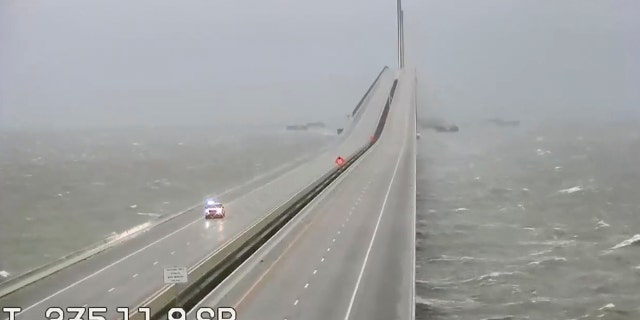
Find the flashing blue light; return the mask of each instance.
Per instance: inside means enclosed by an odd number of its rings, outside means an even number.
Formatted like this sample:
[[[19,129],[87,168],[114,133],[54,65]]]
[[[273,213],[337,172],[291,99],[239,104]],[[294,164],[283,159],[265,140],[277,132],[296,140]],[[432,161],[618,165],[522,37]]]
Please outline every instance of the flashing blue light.
[[[215,207],[221,205],[220,202],[212,198],[209,198],[205,200],[205,207]]]

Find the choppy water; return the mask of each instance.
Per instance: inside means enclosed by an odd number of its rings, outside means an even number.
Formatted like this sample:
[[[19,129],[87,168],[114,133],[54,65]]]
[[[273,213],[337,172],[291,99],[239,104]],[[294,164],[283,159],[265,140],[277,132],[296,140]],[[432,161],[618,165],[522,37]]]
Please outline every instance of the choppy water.
[[[563,126],[547,128],[498,128],[477,126],[461,128],[460,133],[448,134],[424,131],[419,141],[418,188],[417,319],[640,319],[640,192],[640,127],[631,125],[612,126]]]
[[[15,275],[103,239],[115,232],[120,232],[165,214],[178,212],[201,201],[205,195],[226,190],[327,144],[335,139],[335,135],[316,132],[286,132],[280,129],[266,130],[216,130],[212,128],[166,128],[120,130],[92,130],[61,132],[0,132],[0,279]]]

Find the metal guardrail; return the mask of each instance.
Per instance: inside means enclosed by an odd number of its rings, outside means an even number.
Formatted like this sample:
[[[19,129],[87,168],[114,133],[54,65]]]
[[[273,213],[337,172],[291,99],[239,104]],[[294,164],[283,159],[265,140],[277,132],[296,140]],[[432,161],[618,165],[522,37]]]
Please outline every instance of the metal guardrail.
[[[388,66],[384,66],[376,78],[362,97],[352,112],[351,116],[354,117],[362,105],[365,100],[369,95],[369,94],[374,87],[378,82],[383,73],[388,69]]]
[[[376,141],[377,141],[382,133],[383,130],[386,123],[386,121],[395,92],[398,82],[397,78],[393,83],[392,87],[390,91],[389,97],[386,102],[380,117],[380,120],[373,136],[375,142]]]

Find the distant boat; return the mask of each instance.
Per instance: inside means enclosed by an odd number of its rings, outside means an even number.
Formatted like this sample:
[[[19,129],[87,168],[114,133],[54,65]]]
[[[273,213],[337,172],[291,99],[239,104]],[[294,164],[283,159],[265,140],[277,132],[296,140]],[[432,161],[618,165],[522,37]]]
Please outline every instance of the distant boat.
[[[286,125],[286,129],[290,131],[306,131],[308,129],[306,125],[288,125],[287,127]]]
[[[314,127],[318,128],[322,128],[326,127],[325,123],[321,122],[310,122],[306,124],[306,127],[309,128]]]
[[[435,125],[434,128],[436,131],[441,132],[458,132],[459,130],[458,126],[454,125]]]
[[[520,122],[521,121],[515,120],[504,120],[500,118],[491,118],[493,119],[489,119],[486,121],[502,127],[508,127],[519,126]]]

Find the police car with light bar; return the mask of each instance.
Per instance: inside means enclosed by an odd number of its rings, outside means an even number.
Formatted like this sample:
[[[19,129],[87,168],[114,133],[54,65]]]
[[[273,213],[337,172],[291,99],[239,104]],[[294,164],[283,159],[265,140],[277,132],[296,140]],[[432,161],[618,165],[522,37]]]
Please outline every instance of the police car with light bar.
[[[210,219],[223,218],[226,216],[226,212],[224,206],[219,202],[213,199],[206,199],[205,202],[204,209],[204,213],[205,219]]]

